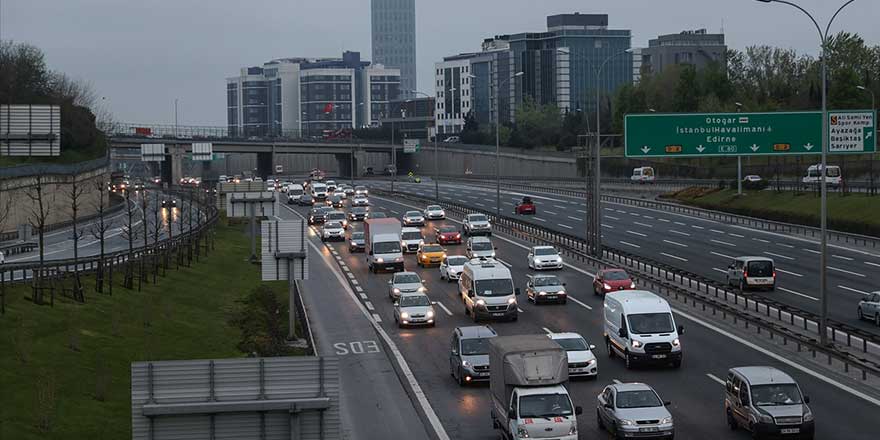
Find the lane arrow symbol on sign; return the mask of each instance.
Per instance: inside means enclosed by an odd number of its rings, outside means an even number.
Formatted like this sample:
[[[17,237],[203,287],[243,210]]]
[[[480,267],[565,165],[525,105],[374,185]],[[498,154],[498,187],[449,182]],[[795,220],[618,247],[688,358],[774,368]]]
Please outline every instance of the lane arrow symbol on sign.
[[[753,152],[757,152],[760,148],[758,145],[754,144],[750,147]]]
[[[644,147],[640,150],[645,154],[649,154],[648,153],[651,149],[651,148],[647,146],[642,146]]]
[[[810,143],[808,143],[803,146],[807,151],[813,150],[811,149],[814,148],[814,145]]]
[[[705,147],[702,145],[700,145],[697,147],[697,151],[701,153],[705,150]]]
[[[873,132],[874,131],[870,130],[866,132],[865,137],[866,140],[872,138],[873,136]]]

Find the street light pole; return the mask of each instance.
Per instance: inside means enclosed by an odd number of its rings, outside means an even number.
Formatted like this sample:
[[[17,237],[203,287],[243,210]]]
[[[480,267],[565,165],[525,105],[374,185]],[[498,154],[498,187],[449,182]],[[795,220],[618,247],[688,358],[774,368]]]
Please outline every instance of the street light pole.
[[[875,195],[874,181],[873,166],[874,156],[877,152],[874,152],[869,155],[869,180],[870,182],[869,195]],[[857,86],[857,89],[870,93],[871,97],[871,109],[873,117],[876,119],[876,100],[874,92],[864,86]]]
[[[742,197],[742,183],[743,179],[742,172],[742,156],[737,154],[737,161],[738,189],[737,195]],[[743,105],[739,102],[735,102],[737,109],[737,113],[741,113]]]
[[[812,15],[799,5],[786,0],[756,0],[763,3],[780,3],[792,6],[808,16],[817,29],[820,38],[822,66],[821,72],[822,88],[822,140],[821,163],[821,182],[820,225],[821,232],[820,249],[820,311],[819,326],[820,342],[824,345],[828,344],[827,326],[828,314],[827,279],[827,175],[828,131],[827,98],[827,55],[830,27],[836,18],[844,8],[856,0],[849,0],[839,7],[828,23],[824,31]]]
[[[503,85],[518,77],[524,76],[524,72],[521,71],[500,82],[496,90],[495,108],[495,123],[496,145],[495,170],[496,172],[496,216],[500,218],[500,208],[501,204],[500,199],[500,133],[499,129],[500,121],[500,104],[499,106],[500,91]]]

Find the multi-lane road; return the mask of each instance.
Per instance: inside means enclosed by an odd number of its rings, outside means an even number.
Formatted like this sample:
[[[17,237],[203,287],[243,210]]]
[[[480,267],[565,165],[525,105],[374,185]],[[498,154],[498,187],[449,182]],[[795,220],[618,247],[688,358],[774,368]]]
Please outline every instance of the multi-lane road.
[[[535,306],[521,298],[519,306],[523,310],[517,323],[492,323],[500,335],[511,335],[566,331],[578,332],[598,347],[599,377],[593,381],[575,381],[569,384],[575,404],[585,407],[584,415],[578,418],[581,438],[608,438],[597,427],[595,413],[596,396],[606,384],[616,381],[639,381],[651,384],[666,400],[670,400],[678,439],[744,439],[748,434],[730,431],[724,423],[722,381],[730,367],[748,365],[771,365],[793,374],[811,400],[817,423],[817,438],[873,439],[880,428],[880,422],[870,416],[880,411],[880,399],[857,395],[823,373],[748,342],[709,322],[707,318],[676,310],[676,320],[687,328],[683,337],[684,361],[681,369],[650,368],[627,370],[619,359],[608,359],[602,344],[602,300],[591,293],[592,272],[574,265],[556,273],[567,285],[571,301],[566,305]],[[406,256],[407,269],[417,272],[427,285],[430,298],[437,303],[438,323],[435,328],[397,329],[393,319],[392,305],[387,292],[388,274],[370,274],[366,267],[364,255],[350,253],[345,243],[322,244],[313,236],[311,245],[325,257],[312,270],[312,277],[319,280],[337,280],[339,284],[304,293],[305,297],[316,296],[345,308],[356,302],[378,325],[381,333],[388,335],[412,373],[429,405],[450,439],[496,439],[489,416],[490,397],[486,386],[460,388],[450,375],[449,362],[450,340],[454,327],[474,325],[464,313],[456,284],[442,281],[436,268],[418,269],[413,254]],[[617,218],[634,217],[613,226],[622,230],[616,235],[606,235],[606,240],[627,241],[640,246],[626,231],[640,232],[635,222],[651,224],[650,231],[674,229],[690,234],[674,241],[696,248],[695,225],[705,227],[704,236],[722,241],[767,238],[742,231],[706,225],[656,213],[648,213],[622,208]],[[493,237],[500,260],[510,268],[517,286],[523,287],[529,270],[526,262],[527,244],[502,235]],[[411,203],[372,196],[372,208],[398,218],[407,210],[424,208]],[[561,199],[538,199],[544,209],[534,220],[549,222],[556,217],[546,211],[583,209]],[[489,206],[491,195],[475,188],[462,189],[457,196],[458,186],[444,186],[455,198]],[[328,308],[321,309],[309,304],[313,320],[323,327],[342,328],[339,314]],[[658,249],[702,266],[710,265],[709,258],[680,251],[668,252],[672,247],[657,245]],[[392,395],[391,411],[401,410],[410,415],[406,395]],[[298,219],[307,212],[305,208],[284,207],[281,211],[281,218]],[[439,224],[459,225],[453,219],[429,224],[423,231],[429,241],[433,236],[432,227]],[[575,213],[570,220],[553,220],[574,229],[578,225]],[[447,246],[448,255],[464,254],[464,246]],[[358,341],[373,337],[361,332],[351,337]],[[709,228],[741,235],[723,237]],[[362,357],[347,349],[335,355]],[[388,418],[388,424],[399,423],[399,417]],[[634,236],[643,243],[650,240],[647,232],[646,237]],[[360,385],[356,392],[369,392]],[[375,408],[363,408],[372,415]],[[507,203],[516,194],[507,194]],[[396,353],[383,353],[392,359]]]
[[[753,229],[685,215],[626,205],[603,203],[603,244],[686,270],[720,282],[726,282],[726,270],[734,257],[752,255],[773,258],[777,267],[777,289],[773,292],[754,292],[779,302],[815,313],[819,313],[819,244],[816,240]],[[856,316],[857,303],[866,294],[880,289],[880,251],[830,243],[828,264],[829,316],[833,319],[868,330],[878,331],[877,327],[868,322],[859,322]],[[518,217],[522,220],[557,231],[584,236],[586,208],[583,200],[574,197],[501,190],[502,215],[513,215],[513,207],[518,198],[529,194],[539,207],[536,215]],[[440,198],[494,212],[496,204],[496,190],[484,186],[440,183]],[[434,185],[397,182],[394,189],[430,198],[434,197]],[[388,182],[372,182],[375,187],[388,188]]]

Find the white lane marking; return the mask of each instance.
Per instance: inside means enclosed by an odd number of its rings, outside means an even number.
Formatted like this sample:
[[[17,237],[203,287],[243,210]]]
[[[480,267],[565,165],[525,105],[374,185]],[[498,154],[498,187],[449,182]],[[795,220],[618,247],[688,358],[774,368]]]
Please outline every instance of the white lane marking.
[[[617,384],[622,384],[622,382],[621,381],[617,379],[613,379],[613,382]]]
[[[686,224],[682,222],[674,221],[673,223],[677,225],[684,226],[686,226]]]
[[[542,331],[543,329],[546,333],[550,334],[553,333],[551,330],[546,327],[542,327]]]
[[[782,291],[805,298],[815,301],[819,301],[819,299],[802,293],[785,288],[781,287],[777,287],[777,289]]]
[[[719,268],[713,268],[713,270],[726,274],[727,274],[727,271]]]
[[[718,383],[723,386],[727,386],[726,385],[725,381],[710,373],[707,373],[706,376],[717,383]]]
[[[525,313],[525,311],[523,309],[519,308],[517,308],[518,312],[521,313]]]
[[[544,212],[551,215],[558,215],[558,213],[553,211],[545,210]]]
[[[645,227],[652,228],[653,228],[653,225],[648,224],[639,222],[634,222],[634,224]]]
[[[729,259],[733,259],[734,257],[719,253],[712,251],[711,250],[710,254],[718,256]]]
[[[670,223],[671,221],[667,219],[661,218],[657,218],[657,220],[661,222]]]
[[[573,229],[573,227],[563,224],[557,224],[558,226],[563,227],[569,229]]]
[[[682,232],[675,230],[669,230],[669,232],[681,235],[690,237],[692,235],[684,232]]]
[[[789,260],[795,260],[795,258],[783,255],[765,251],[764,254],[772,256]]]
[[[555,205],[553,206],[559,209],[563,209],[564,210],[569,208],[565,206]]]
[[[674,245],[682,247],[688,247],[688,245],[676,242],[669,240],[664,239],[663,242]]]
[[[814,250],[805,248],[803,248],[804,251],[819,255],[821,255],[821,252],[819,251]]]
[[[838,285],[838,289],[839,288],[857,293],[861,294],[862,295],[870,295],[870,293],[857,289],[856,289],[841,285]]]
[[[732,233],[728,233],[728,235],[739,238],[745,238],[745,236],[743,235]]]
[[[656,218],[653,217],[648,215],[643,215],[644,218],[652,220]]]
[[[827,383],[877,406],[880,406],[880,399],[868,395],[856,389],[841,383],[829,377],[824,373],[815,371],[805,366],[801,362],[790,360],[785,356],[759,346],[743,338],[730,333],[706,321],[676,309],[672,310],[681,316],[742,344],[791,367],[810,375],[819,380]]]
[[[496,257],[495,259],[499,262],[508,267],[508,268],[511,267],[510,263],[506,262],[506,261]]]
[[[705,228],[701,226],[696,225],[692,225],[691,227],[697,229],[704,230]]]
[[[568,299],[575,302],[577,304],[589,310],[593,310],[593,308],[587,304],[582,302],[579,300],[570,296],[568,296]]]
[[[359,293],[362,293],[364,291],[362,287],[358,286],[355,286],[355,290]]]
[[[620,218],[608,215],[606,215],[603,217],[619,221],[620,219]]]
[[[588,212],[584,210],[577,210],[577,212],[584,214],[585,214]]]
[[[603,208],[608,211],[614,212],[615,210],[615,209],[608,207]]]
[[[788,248],[794,248],[795,246],[790,245],[783,243],[776,243],[777,245],[782,246]]]
[[[869,262],[865,261],[867,262],[864,262],[865,264],[877,267],[880,267],[880,264]]]
[[[777,267],[776,270],[779,272],[794,276],[799,277],[803,277],[803,275],[798,273],[793,272],[781,269]]]
[[[382,321],[381,317],[377,314],[373,313],[375,314],[372,314],[373,319],[378,323],[381,323]]]
[[[607,224],[604,224],[604,223],[600,226],[611,229],[615,229],[614,227]]]
[[[475,205],[482,207],[486,207],[486,205],[481,203],[476,203]]]
[[[401,213],[400,212],[392,209],[392,210],[389,211],[392,212],[392,213],[397,215]]]
[[[832,254],[832,257],[840,259],[847,261],[854,261],[854,259],[852,258],[838,255]]]
[[[859,273],[842,269],[831,266],[827,266],[829,270],[834,270],[839,272],[848,274],[864,278],[866,277],[866,275]]]
[[[626,214],[627,212],[622,210],[618,210],[620,209],[616,210],[616,212],[623,214]]]
[[[641,248],[641,246],[627,242],[623,241],[619,241],[619,243],[629,246],[637,248]]]
[[[628,230],[626,232],[630,234],[631,234],[643,237],[647,237],[647,235],[642,233],[632,231]]]
[[[439,306],[443,309],[448,316],[453,316],[453,314],[443,303],[438,301],[437,304]]]
[[[572,220],[578,221],[582,220],[581,218],[570,216],[567,217]]]
[[[688,260],[684,258],[667,253],[661,253],[661,255],[667,256],[667,257],[675,259],[683,262],[687,262]]]
[[[359,295],[362,300],[368,300],[368,296],[365,294],[364,293],[360,293]]]
[[[732,243],[722,241],[713,239],[710,240],[710,241],[715,243],[729,246],[734,247],[736,247],[736,245]]]
[[[371,302],[369,301],[367,301],[364,303],[368,310],[372,312],[373,311],[375,311],[375,309]]]
[[[351,280],[351,282],[354,286],[355,284],[356,289],[362,289],[357,285],[359,284],[357,280]]]
[[[638,217],[641,217],[641,215],[637,213],[633,212],[631,213],[630,214],[630,215]]]
[[[716,233],[721,234],[725,234],[725,231],[718,230],[714,229],[710,229],[710,231]]]
[[[547,221],[539,217],[533,217],[534,219],[542,222],[546,222]]]
[[[770,243],[770,241],[768,240],[757,238],[752,238],[752,240],[758,241],[764,243]]]

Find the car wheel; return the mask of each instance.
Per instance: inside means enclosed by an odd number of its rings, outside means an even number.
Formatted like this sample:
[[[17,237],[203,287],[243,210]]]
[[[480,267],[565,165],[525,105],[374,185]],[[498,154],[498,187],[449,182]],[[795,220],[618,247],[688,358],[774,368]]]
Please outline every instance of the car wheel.
[[[613,358],[615,356],[610,339],[606,338],[606,346],[607,354],[609,358]]]
[[[459,386],[461,387],[465,386],[465,382],[464,379],[463,374],[460,368],[459,367],[457,378],[456,377]],[[454,375],[453,375],[454,377],[456,376]]]
[[[633,361],[631,356],[627,350],[624,354],[625,366],[626,369],[632,369],[633,365]]]
[[[682,361],[683,360],[679,359],[672,362],[672,366],[674,369],[678,369],[681,367]]]
[[[478,323],[479,321],[479,319],[477,313],[474,311],[471,312],[471,313],[474,323]]]
[[[737,430],[738,426],[737,423],[730,410],[729,410],[727,411],[726,412],[727,424],[730,430],[733,431]]]
[[[597,415],[597,425],[599,429],[603,430],[605,429],[604,422],[602,418],[598,408],[597,409],[596,411]]]
[[[746,291],[746,287],[745,282],[741,280],[739,283],[739,289],[741,292],[745,292]]]
[[[563,305],[567,304],[567,298],[564,298],[559,302]]]

